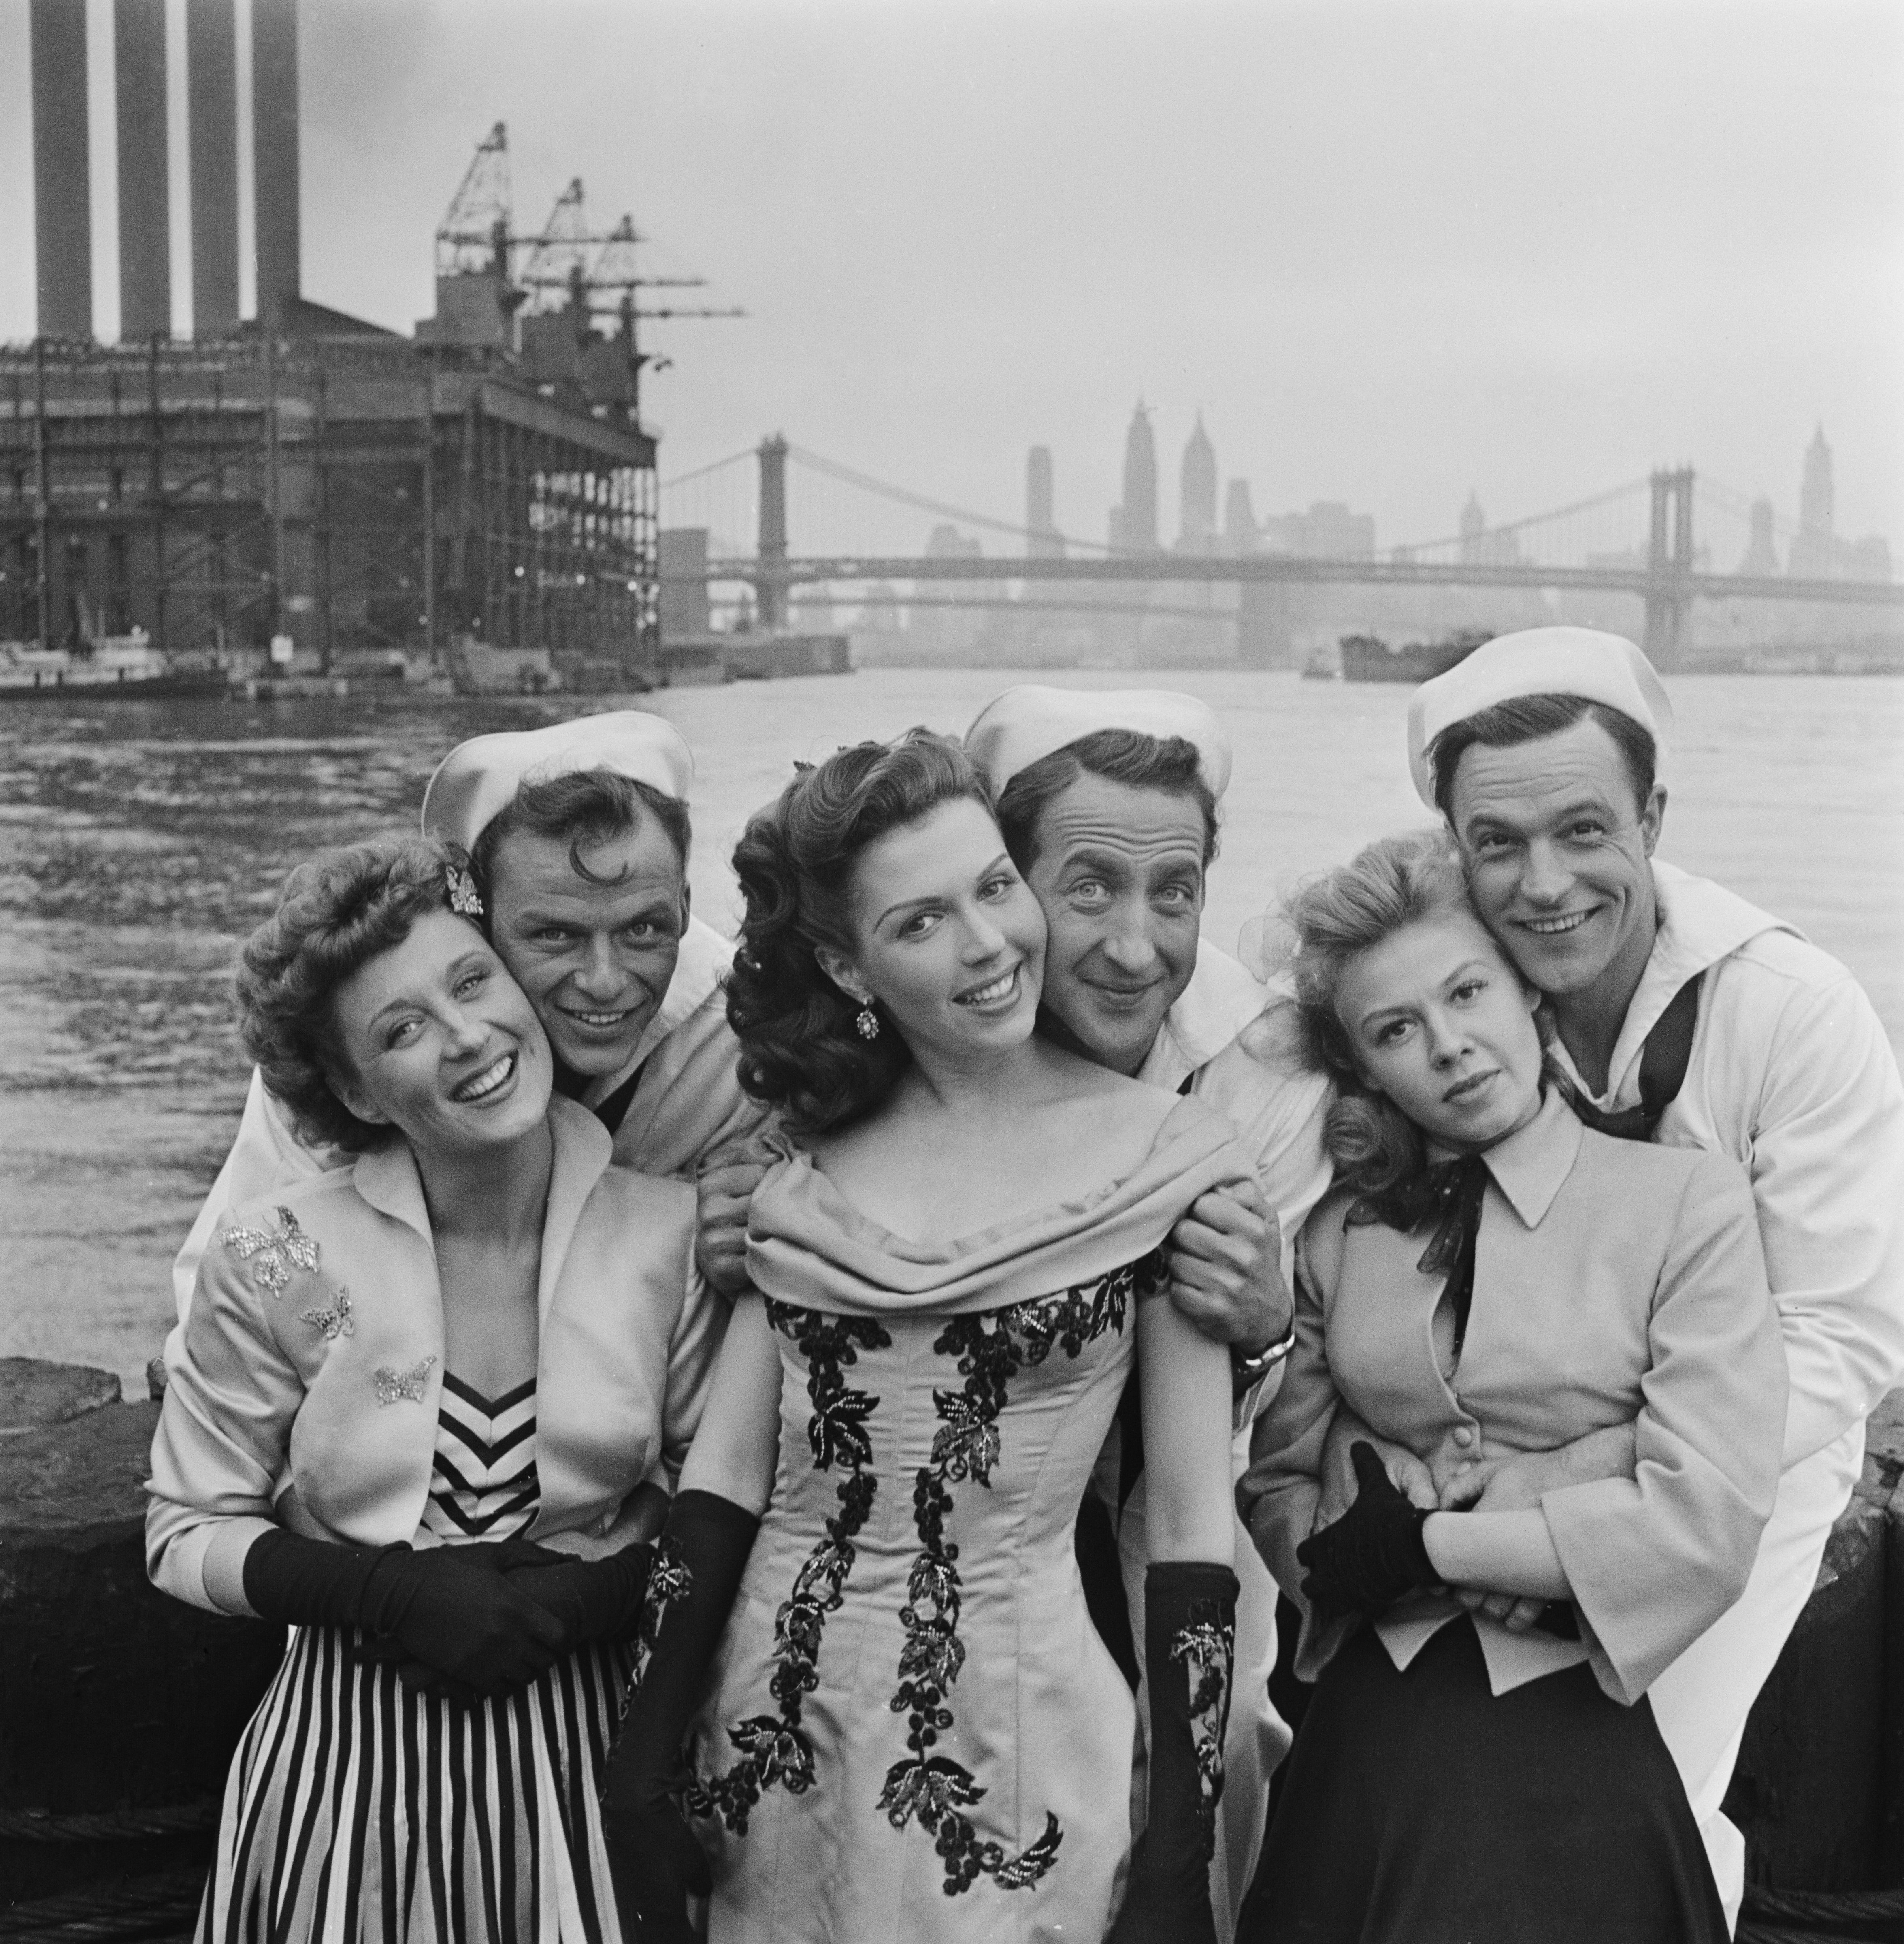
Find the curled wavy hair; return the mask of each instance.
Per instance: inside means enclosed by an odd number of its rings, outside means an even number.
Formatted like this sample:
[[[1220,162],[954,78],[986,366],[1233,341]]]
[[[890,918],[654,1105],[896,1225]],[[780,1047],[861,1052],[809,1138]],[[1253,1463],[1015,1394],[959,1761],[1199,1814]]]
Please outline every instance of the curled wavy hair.
[[[1381,838],[1345,865],[1303,881],[1284,900],[1280,915],[1284,936],[1276,957],[1293,986],[1293,998],[1282,1008],[1280,1026],[1300,1063],[1333,1081],[1337,1094],[1325,1121],[1324,1143],[1336,1168],[1336,1182],[1361,1193],[1380,1194],[1415,1172],[1425,1160],[1422,1136],[1398,1107],[1362,1081],[1352,1042],[1336,1009],[1336,992],[1349,966],[1361,955],[1409,925],[1450,912],[1475,912],[1459,854],[1444,830],[1425,829]]]
[[[468,866],[460,848],[434,838],[401,835],[325,852],[295,867],[287,880],[275,913],[254,930],[242,949],[233,987],[242,1043],[259,1068],[266,1089],[286,1107],[306,1138],[358,1153],[381,1146],[394,1137],[394,1129],[358,1119],[333,1090],[329,1075],[350,1069],[336,1021],[334,998],[340,987],[358,970],[407,937],[419,918],[430,911],[450,909],[449,872]]]
[[[912,1058],[902,1035],[890,1027],[869,1041],[854,1027],[859,1007],[823,970],[815,952],[822,946],[850,956],[857,949],[852,907],[856,868],[866,849],[883,836],[916,823],[942,803],[969,799],[992,811],[992,795],[958,742],[917,727],[890,742],[866,741],[842,749],[819,765],[801,769],[773,804],[751,819],[733,857],[746,906],[727,990],[728,1019],[740,1041],[739,1081],[749,1096],[778,1109],[790,1133],[806,1140],[863,1116],[884,1098]]]

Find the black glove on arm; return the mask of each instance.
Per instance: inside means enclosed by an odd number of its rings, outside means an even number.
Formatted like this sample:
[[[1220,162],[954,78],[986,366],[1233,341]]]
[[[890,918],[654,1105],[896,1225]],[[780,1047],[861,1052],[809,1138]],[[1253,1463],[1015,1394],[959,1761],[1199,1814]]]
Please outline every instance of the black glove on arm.
[[[1422,1534],[1428,1513],[1413,1505],[1393,1484],[1373,1446],[1359,1441],[1352,1446],[1350,1456],[1358,1481],[1358,1496],[1343,1518],[1299,1544],[1296,1558],[1309,1570],[1301,1590],[1312,1606],[1330,1613],[1376,1617],[1404,1594],[1439,1584],[1439,1577],[1428,1557]]]
[[[1207,1875],[1216,1842],[1216,1810],[1223,1788],[1223,1749],[1230,1695],[1238,1580],[1230,1568],[1194,1561],[1149,1565],[1146,1580],[1146,1670],[1149,1714],[1148,1806],[1145,1829],[1133,1846],[1124,1899],[1106,1944],[1216,1944]]]
[[[711,1884],[706,1859],[675,1798],[685,1780],[682,1745],[760,1522],[757,1517],[717,1494],[691,1490],[676,1495],[654,1550],[641,1619],[635,1679],[604,1789],[603,1826],[624,1936],[641,1944],[693,1944],[685,1906],[687,1894],[705,1895]]]
[[[437,1547],[419,1553],[404,1543],[371,1549],[312,1540],[276,1530],[259,1536],[246,1553],[242,1575],[246,1599],[261,1616],[291,1624],[344,1625],[394,1638],[409,1656],[481,1693],[501,1691],[532,1681],[572,1644],[561,1623],[509,1584],[500,1567],[500,1547]]]
[[[647,1542],[638,1541],[595,1561],[549,1555],[547,1561],[506,1570],[509,1583],[561,1621],[576,1646],[605,1639],[620,1640],[632,1632],[641,1610],[655,1548]]]

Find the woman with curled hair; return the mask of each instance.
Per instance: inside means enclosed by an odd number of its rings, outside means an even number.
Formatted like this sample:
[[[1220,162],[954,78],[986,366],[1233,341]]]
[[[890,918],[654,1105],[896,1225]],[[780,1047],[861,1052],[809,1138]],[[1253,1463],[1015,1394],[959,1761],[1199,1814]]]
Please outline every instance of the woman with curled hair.
[[[1478,917],[1446,838],[1426,832],[1386,839],[1298,891],[1286,906],[1296,1041],[1341,1090],[1327,1131],[1338,1180],[1302,1234],[1293,1345],[1278,1398],[1258,1426],[1239,1500],[1264,1558],[1304,1614],[1296,1671],[1318,1685],[1296,1743],[1242,1936],[1249,1940],[1669,1940],[1721,1944],[1728,1929],[1697,1826],[1646,1696],[1651,1682],[1739,1596],[1776,1490],[1786,1375],[1748,1183],[1729,1160],[1586,1130],[1544,1076],[1536,1002]],[[1634,1458],[1624,1475],[1518,1490],[1516,1462],[1629,1424]],[[1340,1412],[1401,1451],[1398,1478],[1366,1441],[1352,1447],[1358,1493],[1340,1519],[1318,1524],[1324,1446]]]
[[[694,1190],[610,1166],[610,1137],[592,1114],[551,1095],[551,1050],[537,1016],[480,930],[481,900],[460,850],[423,838],[340,850],[300,867],[245,949],[235,986],[244,1039],[272,1095],[303,1134],[355,1158],[225,1215],[202,1259],[188,1314],[169,1339],[147,1524],[148,1570],[160,1588],[195,1605],[287,1623],[287,1656],[235,1756],[198,1934],[203,1939],[294,1940],[334,1935],[416,1944],[552,1936],[610,1942],[617,1936],[596,1798],[665,1489],[697,1421],[721,1322],[692,1269]]]
[[[644,1656],[609,1784],[610,1838],[623,1922],[643,1937],[685,1939],[688,1895],[709,1890],[709,1937],[865,1944],[924,1939],[1214,1939],[1208,1889],[1234,1616],[1228,1361],[1164,1298],[1162,1244],[1196,1196],[1250,1168],[1221,1117],[1033,1037],[1046,944],[1043,914],[1005,850],[985,786],[957,744],[918,729],[805,768],[750,826],[735,855],[746,908],[729,995],[746,1088],[779,1111],[789,1138],[751,1200],[747,1264],[755,1290],[737,1305],[701,1429],[660,1544],[642,1625]],[[1152,1496],[1146,1627],[1152,1723],[1146,1827],[1131,1844],[1132,1696],[1087,1616],[1072,1543],[1079,1503],[1133,1359],[1140,1368]]]

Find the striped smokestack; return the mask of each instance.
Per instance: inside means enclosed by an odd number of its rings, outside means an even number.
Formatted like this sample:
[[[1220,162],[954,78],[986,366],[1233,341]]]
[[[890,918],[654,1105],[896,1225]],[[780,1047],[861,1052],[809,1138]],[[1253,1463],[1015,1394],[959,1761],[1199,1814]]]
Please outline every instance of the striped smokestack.
[[[300,294],[300,266],[297,22],[296,0],[253,0],[253,93],[257,311],[261,324],[279,327]]]
[[[115,72],[118,117],[121,336],[126,339],[171,335],[171,305],[165,0],[115,0]]]
[[[92,335],[89,156],[85,0],[30,0],[29,28],[35,191],[38,334],[47,337],[88,338]]]
[[[235,0],[186,0],[186,38],[189,88],[193,329],[200,338],[228,336],[239,321]]]

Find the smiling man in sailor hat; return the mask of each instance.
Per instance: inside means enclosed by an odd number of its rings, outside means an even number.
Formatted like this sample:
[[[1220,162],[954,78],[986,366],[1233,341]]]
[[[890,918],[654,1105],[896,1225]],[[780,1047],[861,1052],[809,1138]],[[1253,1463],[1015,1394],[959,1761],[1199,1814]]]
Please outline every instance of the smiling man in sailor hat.
[[[1787,1352],[1790,1386],[1781,1489],[1750,1582],[1737,1604],[1658,1680],[1650,1698],[1700,1822],[1727,1913],[1735,1918],[1743,1891],[1743,1840],[1720,1810],[1749,1710],[1813,1586],[1826,1539],[1859,1473],[1866,1417],[1904,1373],[1904,1097],[1893,1054],[1869,1001],[1849,973],[1795,930],[1720,887],[1655,859],[1667,800],[1660,779],[1672,727],[1672,706],[1653,669],[1631,641],[1587,629],[1555,627],[1500,637],[1417,691],[1408,711],[1408,756],[1419,794],[1444,817],[1461,849],[1481,915],[1529,980],[1549,997],[1558,1033],[1552,1057],[1583,1119],[1609,1133],[1727,1153],[1748,1168]],[[1540,1492],[1607,1458],[1574,1447],[1571,1453],[1487,1472],[1490,1506],[1537,1503]]]
[[[429,780],[421,814],[423,829],[469,850],[494,945],[541,1019],[555,1055],[558,1088],[596,1112],[614,1137],[615,1162],[650,1174],[694,1176],[712,1155],[758,1126],[761,1111],[740,1092],[720,983],[731,955],[730,943],[691,915],[686,875],[693,756],[677,728],[651,713],[621,710],[530,731],[478,736],[453,749]],[[203,1249],[226,1209],[352,1158],[300,1142],[254,1073],[237,1140],[174,1266],[175,1295],[183,1318]],[[731,1290],[733,1263],[703,1259],[710,1282]]]
[[[1315,1077],[1279,1075],[1252,1056],[1238,1037],[1264,1010],[1266,990],[1241,964],[1199,935],[1207,868],[1216,852],[1218,807],[1232,772],[1229,742],[1214,711],[1194,696],[1160,691],[1087,691],[1027,685],[1006,691],[983,709],[965,736],[966,748],[998,792],[1001,830],[1046,915],[1048,940],[1039,1030],[1102,1065],[1173,1091],[1194,1093],[1231,1118],[1256,1161],[1261,1202],[1246,1207],[1217,1194],[1201,1199],[1173,1237],[1171,1298],[1207,1333],[1231,1344],[1238,1376],[1238,1463],[1246,1462],[1249,1425],[1273,1396],[1296,1234],[1330,1178],[1321,1137],[1329,1090]],[[1220,1937],[1229,1939],[1261,1850],[1270,1778],[1290,1739],[1266,1691],[1275,1658],[1275,1586],[1245,1533],[1240,1539],[1235,1678],[1211,1888]],[[1145,1496],[1133,1412],[1122,1412],[1098,1472],[1100,1501],[1112,1512],[1127,1603],[1141,1626]],[[1088,1534],[1081,1531],[1081,1562],[1089,1570]]]

